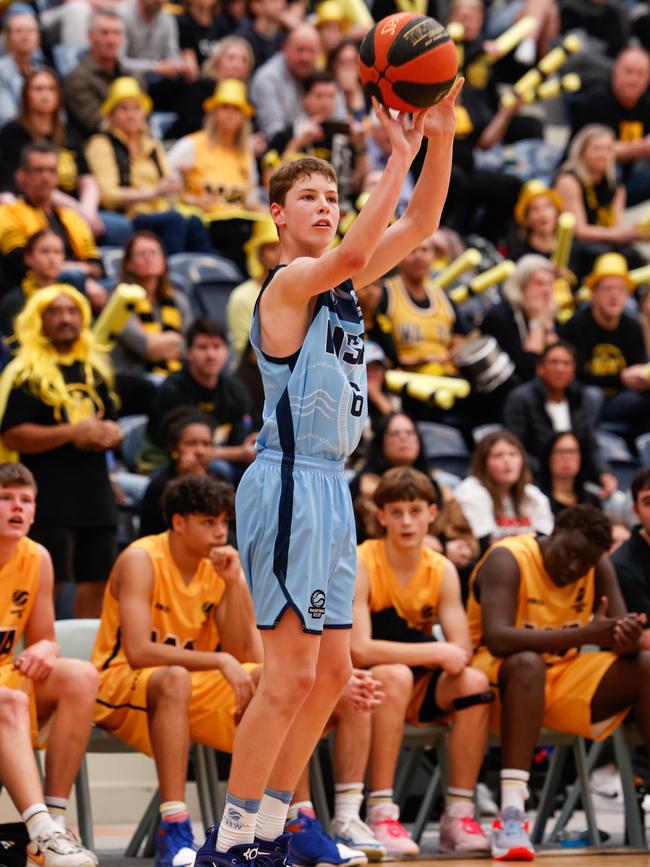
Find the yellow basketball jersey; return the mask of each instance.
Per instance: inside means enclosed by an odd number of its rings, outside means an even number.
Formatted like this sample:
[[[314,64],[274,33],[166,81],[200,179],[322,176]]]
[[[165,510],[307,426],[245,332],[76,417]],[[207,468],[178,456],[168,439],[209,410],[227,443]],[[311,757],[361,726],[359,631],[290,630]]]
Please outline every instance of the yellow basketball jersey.
[[[185,583],[172,557],[169,545],[169,534],[166,532],[158,535],[140,538],[131,545],[147,552],[152,560],[154,571],[154,581],[151,598],[151,622],[152,640],[191,650],[216,651],[219,644],[219,636],[215,619],[215,609],[221,600],[225,589],[225,582],[216,572],[208,559],[203,559],[189,584]],[[112,573],[104,597],[101,621],[93,652],[92,662],[101,671],[117,665],[129,665],[121,643],[120,631],[119,604],[112,591]]]
[[[424,359],[432,355],[448,358],[455,318],[454,310],[444,291],[429,281],[424,285],[430,303],[427,308],[421,308],[410,297],[401,277],[397,275],[385,281],[388,298],[387,315],[392,324],[392,333],[398,356],[402,362],[411,365],[424,364]],[[456,368],[450,360],[441,364],[440,375],[449,375],[457,373]]]
[[[412,628],[417,629],[429,637],[437,618],[441,583],[446,561],[444,557],[428,547],[421,547],[420,560],[416,570],[406,586],[399,584],[387,557],[385,541],[381,539],[372,539],[361,544],[358,549],[358,556],[368,569],[370,590],[369,605],[371,615],[391,608]]]
[[[513,555],[519,569],[520,582],[515,623],[516,628],[552,629],[580,627],[587,624],[593,611],[594,595],[594,568],[590,569],[584,576],[574,583],[560,587],[555,584],[545,570],[540,548],[536,536],[528,534],[506,538],[494,544],[475,567],[470,580],[470,594],[468,602],[468,617],[472,642],[472,646],[476,649],[483,645],[483,635],[480,603],[475,598],[473,588],[478,572],[489,553],[497,548],[505,548]],[[545,661],[550,664],[570,657],[578,653],[578,647],[561,654],[544,654]]]
[[[11,559],[0,570],[0,666],[13,665],[13,651],[23,632],[31,614],[37,590],[41,559],[40,545],[27,538],[21,538]]]

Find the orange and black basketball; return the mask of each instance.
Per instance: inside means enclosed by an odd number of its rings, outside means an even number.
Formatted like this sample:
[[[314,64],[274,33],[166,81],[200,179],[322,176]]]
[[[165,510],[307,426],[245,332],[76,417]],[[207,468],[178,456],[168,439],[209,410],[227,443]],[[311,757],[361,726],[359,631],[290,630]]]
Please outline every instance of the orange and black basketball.
[[[359,54],[360,77],[367,92],[378,99],[383,105],[404,112],[420,110],[437,103],[452,87],[457,71],[458,60],[456,47],[443,26],[434,19],[420,14],[407,12],[390,15],[376,23],[363,39]]]

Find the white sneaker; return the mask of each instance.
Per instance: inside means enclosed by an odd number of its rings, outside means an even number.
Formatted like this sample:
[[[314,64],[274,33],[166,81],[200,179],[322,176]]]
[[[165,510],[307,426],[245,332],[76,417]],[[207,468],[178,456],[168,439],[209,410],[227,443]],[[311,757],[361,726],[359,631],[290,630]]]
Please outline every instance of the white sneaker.
[[[95,853],[83,846],[79,838],[68,828],[64,828],[67,837],[76,844],[87,857],[98,867],[99,863],[99,860]]]
[[[87,851],[76,840],[62,829],[44,837],[38,837],[28,844],[26,852],[26,867],[75,867],[96,867],[97,862],[95,856]]]
[[[335,844],[340,856],[343,860],[345,864],[345,867],[358,867],[358,865],[368,865],[368,857],[360,850],[351,848],[343,843],[335,841]]]
[[[624,802],[621,778],[615,765],[608,764],[595,769],[590,776],[590,786],[594,806],[603,812],[613,812],[622,813],[624,809]]]
[[[331,833],[337,845],[341,844],[364,853],[369,861],[381,861],[386,853],[385,847],[377,840],[369,827],[357,816],[349,819],[340,819],[335,817],[331,822]]]

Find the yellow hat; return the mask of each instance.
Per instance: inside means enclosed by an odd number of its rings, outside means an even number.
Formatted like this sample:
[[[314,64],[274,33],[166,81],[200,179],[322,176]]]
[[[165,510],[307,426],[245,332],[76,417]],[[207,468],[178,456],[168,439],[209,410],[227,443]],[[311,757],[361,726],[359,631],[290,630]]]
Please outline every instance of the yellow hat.
[[[554,189],[549,187],[541,179],[532,179],[525,183],[521,190],[516,204],[514,208],[514,216],[517,223],[521,225],[525,224],[528,209],[532,201],[539,196],[547,196],[553,203],[560,213],[563,209],[563,205],[561,197]]]
[[[617,277],[622,278],[625,282],[628,290],[632,291],[635,287],[634,281],[630,278],[627,260],[624,256],[618,253],[607,253],[598,257],[595,262],[591,273],[585,278],[584,283],[587,287],[592,288],[601,279],[607,277]]]
[[[123,101],[127,99],[136,99],[140,104],[146,116],[151,112],[153,105],[151,98],[141,90],[139,84],[135,78],[127,76],[123,76],[116,79],[110,84],[107,96],[101,107],[101,113],[104,117],[109,116],[115,107]]]
[[[246,116],[251,117],[255,111],[247,98],[247,92],[245,83],[237,79],[223,79],[218,83],[212,96],[203,102],[203,107],[205,111],[209,111],[220,105],[231,105],[240,109]]]
[[[337,1],[335,0],[324,0],[324,2],[320,3],[316,10],[316,15],[315,26],[318,27],[331,23],[344,23],[345,17]]]
[[[252,277],[260,276],[262,269],[261,265],[257,256],[257,252],[259,248],[267,244],[279,243],[277,228],[272,218],[267,216],[260,220],[254,221],[251,235],[248,241],[245,242],[244,248],[247,258],[248,270]]]

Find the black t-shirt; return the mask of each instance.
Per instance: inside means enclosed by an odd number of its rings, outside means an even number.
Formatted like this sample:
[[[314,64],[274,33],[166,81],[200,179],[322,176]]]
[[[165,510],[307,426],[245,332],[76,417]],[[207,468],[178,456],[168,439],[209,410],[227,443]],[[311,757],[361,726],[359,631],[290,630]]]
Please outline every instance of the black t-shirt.
[[[650,133],[650,94],[644,94],[633,108],[626,108],[617,101],[610,85],[605,89],[595,89],[585,95],[584,99],[576,109],[573,126],[574,133],[588,124],[602,124],[612,129],[617,139],[622,142],[639,141]],[[623,172],[629,171],[635,161],[623,164]]]
[[[17,192],[15,177],[23,147],[35,140],[30,134],[18,121],[14,120],[4,125],[0,131],[0,191]],[[81,175],[90,174],[81,143],[68,128],[65,144],[59,147],[58,174],[58,189],[78,199],[78,182]],[[52,142],[50,137],[44,137],[48,141]]]
[[[38,487],[37,504],[37,522],[48,527],[77,527],[114,526],[117,520],[117,510],[107,468],[106,453],[102,451],[81,450],[70,444],[43,452],[21,454],[20,459],[33,473]],[[95,382],[87,382],[83,364],[77,361],[70,365],[60,365],[67,389],[75,405],[75,418],[70,420],[66,413],[44,403],[25,385],[11,390],[0,428],[1,432],[25,423],[50,426],[82,420],[98,414],[104,418],[114,420],[116,412],[106,383],[95,373]]]
[[[219,25],[215,18],[209,26],[200,25],[188,12],[178,16],[179,46],[181,50],[190,49],[194,52],[199,66],[210,57],[219,40],[226,35],[222,26]]]
[[[607,330],[599,326],[593,318],[590,306],[578,312],[561,327],[560,336],[574,345],[577,351],[577,375],[584,384],[598,386],[611,396],[622,390],[620,373],[630,365],[646,363],[647,359],[642,329],[638,321],[623,312],[618,327],[612,330]]]
[[[645,613],[650,623],[650,545],[641,535],[641,529],[638,525],[633,531],[631,538],[621,545],[612,555],[611,560],[616,572],[620,588],[627,608],[629,612]]]
[[[244,19],[240,23],[232,35],[240,36],[248,42],[253,52],[255,61],[255,68],[262,65],[281,49],[286,39],[286,31],[282,29],[274,36],[268,37],[256,30],[250,20]]]
[[[148,437],[156,444],[162,447],[161,433],[162,421],[166,413],[178,406],[187,406],[198,407],[215,418],[218,426],[230,426],[219,439],[223,445],[240,445],[253,430],[252,423],[252,402],[247,388],[236,376],[221,372],[216,388],[210,389],[201,386],[191,375],[188,369],[184,368],[168,376],[159,388],[155,398],[147,430]]]

